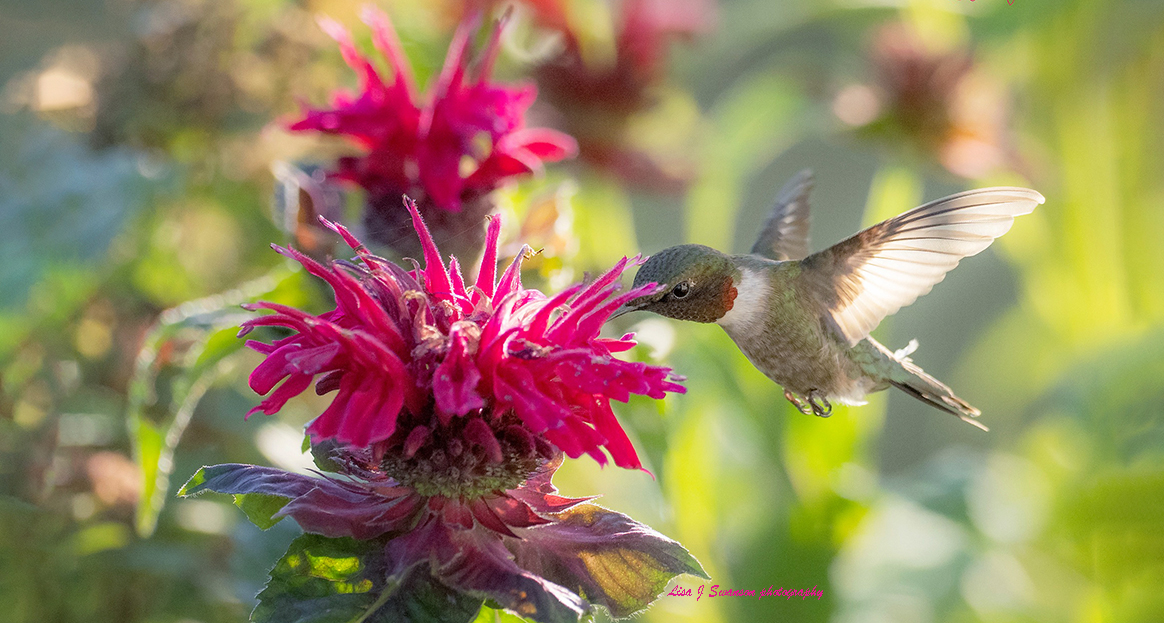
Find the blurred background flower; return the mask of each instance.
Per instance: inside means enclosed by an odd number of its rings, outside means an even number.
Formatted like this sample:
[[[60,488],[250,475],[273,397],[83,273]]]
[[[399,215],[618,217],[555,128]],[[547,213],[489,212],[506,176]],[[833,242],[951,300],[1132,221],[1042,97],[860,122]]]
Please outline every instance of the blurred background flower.
[[[572,156],[577,148],[572,137],[545,128],[525,128],[524,116],[537,94],[533,85],[504,86],[490,82],[506,21],[504,17],[494,25],[474,70],[469,71],[468,46],[481,16],[473,12],[457,28],[442,69],[425,101],[418,102],[417,88],[400,43],[386,14],[370,7],[363,11],[363,19],[372,29],[376,48],[387,60],[392,73],[391,84],[381,76],[370,59],[359,54],[348,32],[335,21],[321,17],[320,26],[339,42],[345,61],[361,78],[358,98],[339,90],[332,98],[333,109],[309,110],[288,128],[297,132],[318,132],[348,136],[369,153],[340,157],[334,177],[358,183],[366,192],[363,222],[372,240],[405,256],[420,256],[410,217],[402,208],[401,198],[406,195],[417,201],[433,232],[437,244],[455,256],[471,260],[478,258],[484,239],[484,216],[495,208],[489,193],[509,178],[543,170],[543,161],[555,161]]]
[[[875,29],[869,52],[876,81],[872,85],[859,83],[846,86],[838,92],[832,110],[843,123],[863,129],[865,134],[920,152],[919,157],[934,159],[953,174],[972,179],[983,178],[1002,167],[1012,146],[1008,132],[1009,99],[1001,81],[977,65],[968,46],[946,39],[928,38],[911,22],[893,22]]]
[[[526,262],[524,279],[556,291],[627,256],[687,241],[746,251],[779,187],[803,167],[815,170],[813,237],[819,247],[918,203],[972,186],[1015,184],[1039,189],[1048,201],[1001,240],[875,332],[891,347],[920,338],[919,363],[982,409],[990,434],[969,431],[893,395],[820,421],[782,406],[778,388],[752,369],[717,328],[644,320],[634,328],[649,353],[631,356],[687,372],[688,393],[661,402],[633,399],[615,409],[650,476],[573,461],[554,478],[566,496],[605,491],[602,503],[685,543],[718,585],[742,589],[820,586],[821,601],[663,598],[642,617],[649,621],[999,621],[1161,620],[1164,361],[1164,246],[1164,4],[1149,2],[935,1],[888,4],[723,0],[654,18],[645,73],[614,71],[643,61],[618,34],[641,28],[626,16],[649,1],[519,2],[490,74],[497,85],[534,80],[541,93],[524,120],[577,138],[581,157],[500,187],[491,197],[506,228],[546,250]],[[146,0],[111,3],[50,0],[0,6],[0,290],[0,562],[5,620],[234,621],[246,618],[265,574],[299,530],[285,522],[260,532],[219,499],[177,499],[169,473],[189,474],[205,463],[250,462],[303,471],[312,463],[299,449],[304,424],[327,405],[306,395],[254,426],[238,417],[260,402],[244,381],[258,359],[233,336],[248,315],[235,305],[263,298],[320,314],[331,306],[322,291],[265,246],[309,219],[271,218],[274,162],[300,163],[305,186],[352,146],[286,131],[278,122],[301,114],[296,101],[323,102],[338,86],[355,84],[340,52],[314,21],[322,13],[344,25],[361,51],[375,48],[356,1]],[[420,93],[433,93],[458,22],[479,2],[391,0],[378,5],[390,15]],[[363,203],[331,186],[316,212],[358,224]],[[621,77],[569,100],[566,76]],[[483,28],[465,50],[490,48]],[[648,153],[646,166],[609,156]],[[614,338],[629,328],[630,317],[607,329]]]
[[[627,183],[672,193],[682,192],[691,174],[691,160],[665,150],[651,148],[648,140],[636,141],[636,130],[650,123],[650,115],[659,113],[667,96],[666,73],[670,45],[674,40],[691,39],[715,30],[715,6],[713,0],[626,0],[609,5],[597,4],[580,16],[573,3],[533,2],[534,22],[556,34],[556,49],[538,63],[534,74],[565,125],[579,141],[581,156],[590,164],[622,178]]]

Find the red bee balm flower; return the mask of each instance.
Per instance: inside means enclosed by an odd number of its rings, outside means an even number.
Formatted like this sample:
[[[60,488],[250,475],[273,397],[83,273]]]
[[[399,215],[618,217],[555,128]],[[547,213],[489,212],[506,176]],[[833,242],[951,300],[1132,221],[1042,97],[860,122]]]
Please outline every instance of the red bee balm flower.
[[[268,397],[254,410],[272,414],[314,382],[318,393],[337,392],[332,403],[308,428],[319,465],[340,475],[311,476],[236,463],[202,468],[179,492],[184,496],[210,491],[231,494],[250,519],[264,529],[289,516],[305,531],[275,566],[251,619],[260,623],[301,620],[470,622],[486,600],[538,622],[579,621],[598,604],[621,618],[645,608],[678,573],[708,576],[680,544],[629,518],[580,498],[561,497],[550,480],[566,453],[638,468],[641,463],[610,408],[610,399],[625,401],[633,393],[662,398],[666,392],[684,392],[669,368],[619,360],[613,354],[633,347],[630,334],[614,340],[599,337],[599,329],[621,304],[655,290],[653,285],[618,294],[620,273],[635,261],[624,259],[592,283],[576,285],[552,297],[522,287],[519,270],[527,248],[495,279],[500,221],[490,221],[484,257],[474,284],[467,285],[455,258],[445,265],[414,203],[406,203],[424,252],[425,266],[407,270],[371,254],[342,226],[323,221],[356,251],[358,262],[334,261],[326,267],[296,251],[276,247],[334,288],[337,309],[318,316],[270,302],[248,306],[276,312],[244,323],[241,334],[269,324],[296,332],[271,344],[250,341],[249,345],[267,356],[250,377],[251,387]]]
[[[538,442],[550,441],[572,458],[587,454],[605,464],[607,451],[619,467],[640,468],[640,460],[609,406],[611,399],[625,402],[633,392],[660,399],[668,392],[684,392],[669,368],[616,359],[612,354],[633,348],[632,334],[615,340],[597,337],[602,324],[619,305],[654,289],[654,285],[617,294],[619,276],[633,262],[625,258],[592,283],[576,285],[552,297],[521,287],[520,270],[526,249],[494,280],[500,220],[490,221],[485,252],[475,285],[467,286],[455,257],[446,267],[414,203],[408,201],[408,210],[421,240],[426,266],[409,271],[370,254],[344,227],[326,222],[356,250],[360,264],[338,261],[328,268],[291,249],[275,248],[302,263],[313,274],[327,281],[335,292],[337,309],[319,316],[273,303],[256,303],[251,309],[266,308],[277,312],[245,322],[241,335],[261,325],[279,325],[298,332],[268,345],[252,341],[248,345],[268,356],[249,377],[252,389],[269,396],[253,410],[273,414],[320,375],[316,392],[337,391],[335,401],[307,428],[316,443],[329,439],[359,447],[375,444],[381,454],[408,461],[430,452],[444,454],[443,461],[454,461],[464,455],[433,441],[451,434],[465,447],[482,448],[490,463],[502,464],[505,444],[524,456],[535,456]]]
[[[335,93],[331,109],[307,110],[302,118],[288,126],[292,131],[313,131],[347,136],[368,152],[364,156],[340,158],[335,176],[360,184],[368,193],[365,222],[374,240],[391,245],[410,240],[408,219],[397,203],[403,193],[417,198],[422,211],[433,223],[442,245],[470,240],[475,247],[463,249],[462,257],[473,256],[480,247],[481,238],[441,236],[446,227],[463,235],[464,223],[477,222],[492,207],[485,196],[508,178],[541,170],[543,162],[571,157],[578,149],[572,137],[549,129],[524,127],[524,114],[536,98],[536,88],[528,84],[505,86],[489,82],[505,20],[498,21],[472,79],[465,71],[468,44],[478,22],[476,15],[464,20],[456,30],[443,68],[426,103],[418,103],[415,84],[395,32],[385,14],[369,6],[362,16],[372,29],[375,47],[385,56],[394,75],[388,84],[369,59],[358,52],[348,32],[334,20],[320,19],[320,26],[339,43],[345,60],[360,76],[361,94]],[[406,254],[415,249],[397,249]]]

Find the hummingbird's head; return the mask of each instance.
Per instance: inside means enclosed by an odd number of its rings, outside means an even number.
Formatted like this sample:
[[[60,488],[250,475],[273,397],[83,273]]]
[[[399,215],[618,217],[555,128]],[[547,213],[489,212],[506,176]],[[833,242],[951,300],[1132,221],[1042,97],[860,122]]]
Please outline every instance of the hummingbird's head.
[[[653,255],[642,265],[634,279],[634,288],[654,283],[661,287],[658,292],[631,300],[615,312],[611,317],[632,311],[645,310],[676,319],[708,323],[718,320],[731,309],[737,293],[733,283],[738,270],[730,257],[714,249],[702,245],[688,244],[668,248]]]

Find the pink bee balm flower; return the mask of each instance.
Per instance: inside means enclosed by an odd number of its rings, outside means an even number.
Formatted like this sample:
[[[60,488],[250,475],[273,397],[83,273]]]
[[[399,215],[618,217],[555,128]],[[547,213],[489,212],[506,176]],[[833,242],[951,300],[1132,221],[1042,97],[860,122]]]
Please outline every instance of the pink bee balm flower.
[[[376,446],[379,454],[408,472],[408,465],[439,463],[463,473],[546,455],[545,442],[551,443],[574,459],[586,453],[604,465],[608,454],[620,467],[641,468],[641,462],[611,409],[610,400],[626,401],[632,393],[662,399],[666,392],[685,392],[670,368],[620,360],[613,354],[633,348],[632,334],[614,340],[598,337],[603,323],[623,303],[655,289],[653,285],[618,294],[620,274],[635,261],[624,259],[592,283],[575,285],[552,297],[521,286],[520,270],[525,250],[495,279],[500,220],[490,221],[485,252],[475,283],[467,285],[455,258],[445,265],[414,203],[406,203],[422,245],[425,267],[408,271],[370,253],[343,227],[326,221],[356,252],[359,263],[336,261],[327,267],[293,250],[276,247],[334,288],[337,309],[318,316],[275,303],[250,305],[276,312],[245,322],[241,334],[264,325],[284,326],[297,333],[268,344],[252,341],[248,345],[268,356],[249,377],[252,389],[268,397],[251,412],[275,413],[292,397],[306,390],[317,377],[316,393],[337,392],[332,404],[307,428],[315,443],[330,439],[356,447]]]
[[[486,195],[509,178],[542,170],[542,164],[573,156],[578,149],[572,137],[546,128],[525,128],[524,115],[538,94],[532,84],[502,85],[489,81],[505,19],[499,20],[472,76],[465,69],[469,41],[479,22],[476,15],[465,19],[456,30],[443,68],[427,99],[420,99],[400,43],[385,13],[370,7],[363,12],[363,20],[373,29],[373,42],[392,70],[391,82],[384,79],[371,60],[358,52],[349,33],[333,19],[320,19],[320,26],[339,43],[345,60],[360,76],[360,94],[336,92],[330,109],[306,109],[303,118],[290,124],[290,130],[345,135],[367,152],[362,156],[341,158],[333,176],[360,184],[368,193],[365,223],[374,240],[393,246],[402,238],[411,239],[408,217],[397,204],[402,193],[416,198],[442,244],[466,244],[462,257],[472,257],[480,248],[481,237],[463,236],[466,223],[478,222],[491,207]],[[417,250],[403,247],[404,254]],[[456,238],[444,232],[463,234]]]
[[[582,499],[560,496],[550,480],[566,454],[640,469],[637,454],[612,412],[610,401],[685,391],[669,368],[619,360],[613,354],[633,347],[632,336],[601,338],[598,332],[613,311],[631,299],[655,291],[654,285],[619,293],[619,276],[633,261],[625,258],[601,277],[551,296],[521,286],[520,271],[525,249],[496,277],[499,220],[490,221],[483,259],[475,281],[468,285],[455,258],[445,264],[414,203],[406,203],[421,244],[425,265],[407,270],[369,253],[343,226],[323,221],[356,251],[357,260],[321,264],[294,250],[280,249],[335,289],[336,309],[318,316],[270,302],[249,306],[275,312],[244,323],[242,335],[260,326],[280,326],[295,332],[271,343],[248,342],[267,357],[249,377],[252,388],[268,397],[254,410],[272,414],[314,382],[317,393],[336,392],[331,405],[307,427],[318,466],[338,474],[302,475],[259,466],[233,464],[204,467],[180,490],[183,497],[209,491],[230,494],[251,520],[264,529],[290,516],[304,531],[274,568],[250,620],[271,623],[327,615],[339,620],[468,622],[475,620],[484,600],[538,622],[581,621],[598,605],[620,618],[641,611],[680,573],[708,576],[683,546],[635,520]]]

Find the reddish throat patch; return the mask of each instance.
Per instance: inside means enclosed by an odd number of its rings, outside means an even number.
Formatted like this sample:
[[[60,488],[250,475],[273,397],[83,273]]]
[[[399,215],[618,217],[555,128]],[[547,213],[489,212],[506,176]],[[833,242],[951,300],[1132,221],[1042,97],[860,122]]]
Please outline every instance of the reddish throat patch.
[[[724,301],[725,305],[724,312],[730,311],[734,305],[734,301],[738,295],[738,291],[732,280],[729,280],[727,289],[725,290]]]

